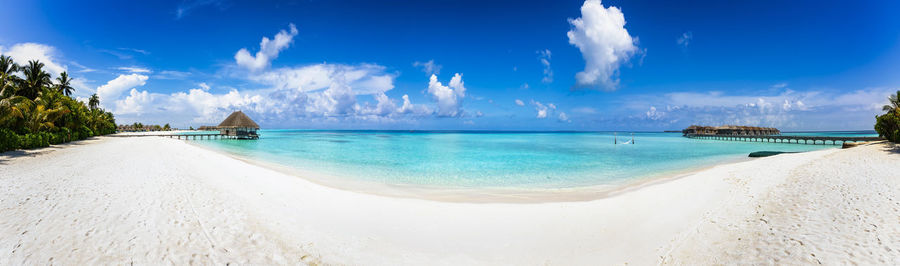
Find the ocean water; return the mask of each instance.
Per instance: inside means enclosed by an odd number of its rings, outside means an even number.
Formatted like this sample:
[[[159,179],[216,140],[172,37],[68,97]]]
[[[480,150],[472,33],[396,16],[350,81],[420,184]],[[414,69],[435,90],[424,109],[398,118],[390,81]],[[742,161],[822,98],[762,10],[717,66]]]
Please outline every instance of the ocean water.
[[[457,188],[568,188],[585,186],[622,184],[642,178],[691,170],[729,161],[745,159],[751,151],[789,151],[800,152],[841,147],[833,145],[811,145],[690,139],[682,137],[680,133],[633,133],[634,144],[622,144],[632,138],[631,133],[619,132],[617,137],[613,132],[423,132],[389,131],[261,130],[259,140],[188,140],[194,144],[253,160],[259,160],[305,171],[317,172],[348,179],[396,185],[418,185]],[[875,136],[874,132],[802,132],[785,134],[832,136]]]

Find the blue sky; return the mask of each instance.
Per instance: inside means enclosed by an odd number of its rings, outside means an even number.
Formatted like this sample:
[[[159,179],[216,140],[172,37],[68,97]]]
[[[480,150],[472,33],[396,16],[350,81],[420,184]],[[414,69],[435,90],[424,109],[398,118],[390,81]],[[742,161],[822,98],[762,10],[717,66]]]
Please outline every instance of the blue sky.
[[[245,1],[222,0],[133,2],[129,1],[1,1],[8,23],[0,28],[0,52],[20,62],[40,58],[54,75],[65,70],[76,79],[76,96],[83,98],[98,92],[105,108],[114,112],[118,122],[169,123],[180,127],[216,124],[233,110],[243,110],[266,128],[578,130],[650,130],[679,129],[692,124],[742,124],[778,127],[787,130],[846,130],[869,129],[889,93],[900,88],[900,15],[900,3],[893,1],[534,1]]]

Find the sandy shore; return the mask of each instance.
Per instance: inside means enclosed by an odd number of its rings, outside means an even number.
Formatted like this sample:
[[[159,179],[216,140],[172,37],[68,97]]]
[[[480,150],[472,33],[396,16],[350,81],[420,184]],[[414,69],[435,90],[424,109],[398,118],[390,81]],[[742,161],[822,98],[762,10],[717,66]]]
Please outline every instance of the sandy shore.
[[[102,138],[32,151],[3,153],[0,162],[0,265],[39,264],[186,264],[288,264],[309,263],[363,265],[559,265],[760,263],[799,264],[823,263],[900,264],[900,149],[882,143],[843,150],[832,149],[798,154],[787,154],[719,166],[593,201],[536,203],[461,203],[381,196],[335,189],[167,138],[143,137],[138,138]]]

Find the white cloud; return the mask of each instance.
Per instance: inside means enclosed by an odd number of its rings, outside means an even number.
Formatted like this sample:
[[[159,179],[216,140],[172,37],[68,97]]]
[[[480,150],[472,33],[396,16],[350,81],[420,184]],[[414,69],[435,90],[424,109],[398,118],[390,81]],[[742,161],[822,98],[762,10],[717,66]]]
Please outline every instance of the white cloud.
[[[293,39],[298,33],[298,31],[294,24],[289,24],[289,31],[283,30],[277,33],[273,39],[263,37],[260,43],[260,49],[255,55],[251,55],[249,51],[245,48],[240,49],[234,56],[237,65],[244,67],[253,71],[257,71],[268,67],[272,60],[276,58],[280,52],[282,50],[286,48],[292,43]]]
[[[683,33],[676,41],[676,43],[684,48],[687,48],[691,42],[693,38],[693,35],[691,31],[690,31]]]
[[[659,111],[658,111],[655,106],[651,106],[649,110],[646,113],[646,117],[651,120],[658,120],[662,119],[665,115],[667,113]]]
[[[421,68],[422,71],[429,75],[433,75],[440,74],[440,71],[442,67],[441,65],[434,63],[434,60],[430,60],[426,62],[421,62],[417,61],[412,64],[414,65],[412,66]]]
[[[432,111],[425,106],[421,105],[416,105],[412,104],[410,100],[408,95],[405,94],[402,96],[403,102],[402,106],[398,109],[397,113],[404,114],[415,114],[419,115],[430,114]]]
[[[155,79],[175,80],[179,80],[188,78],[191,74],[191,72],[188,72],[169,70],[158,71],[155,75],[151,76]]]
[[[141,113],[144,109],[146,107],[152,106],[152,96],[146,91],[139,91],[133,87],[128,96],[124,99],[115,101],[115,107],[113,112],[116,114],[130,114]]]
[[[525,105],[523,101],[519,99],[515,99],[515,104],[519,106],[523,106]]]
[[[783,130],[829,130],[870,129],[875,115],[881,113],[879,107],[886,102],[886,96],[897,89],[881,88],[874,88],[847,92],[814,90],[802,92],[797,92],[787,89],[780,93],[747,95],[731,95],[720,92],[699,93],[695,92],[675,92],[657,96],[647,95],[635,97],[649,100],[631,106],[637,114],[631,116],[629,122],[641,120],[655,127],[664,126],[686,126],[692,124],[717,125],[728,124],[777,127]]]
[[[438,106],[437,114],[440,116],[454,117],[459,116],[462,114],[460,107],[462,99],[465,95],[466,89],[462,80],[462,75],[457,72],[446,87],[440,82],[438,80],[436,75],[431,75],[427,90],[428,93],[432,95]]]
[[[74,75],[71,79],[71,85],[75,90],[73,96],[77,97],[82,96],[88,96],[95,92],[95,87],[88,84],[90,81],[85,78],[80,76],[75,78]]]
[[[77,72],[82,73],[96,72],[98,70],[90,68],[73,61],[74,62],[69,62],[71,63],[75,66],[79,68],[81,68],[82,69],[77,71]]]
[[[123,99],[116,100],[113,110],[123,123],[135,120],[169,123],[214,124],[235,110],[242,110],[262,124],[273,123],[281,125],[301,124],[311,121],[371,121],[390,122],[420,116],[425,116],[433,113],[428,106],[412,103],[408,95],[402,95],[402,105],[385,93],[393,88],[393,74],[383,73],[383,67],[375,65],[343,65],[322,64],[311,66],[270,70],[280,74],[261,73],[251,78],[270,84],[271,88],[242,91],[235,89],[223,94],[210,93],[211,84],[199,83],[197,88],[171,94],[147,93],[136,90]],[[365,101],[360,96],[371,96],[375,102]],[[452,86],[463,87],[460,79],[458,83],[451,80]],[[110,81],[115,84],[123,83]]]
[[[106,105],[118,99],[122,92],[135,87],[142,86],[146,83],[148,76],[137,74],[130,74],[126,75],[122,74],[116,78],[97,88],[97,93],[100,98],[102,104],[107,107],[112,107],[112,105]]]
[[[613,90],[617,88],[619,81],[617,77],[619,67],[638,51],[635,41],[624,27],[626,22],[623,14],[619,8],[615,7],[604,8],[600,0],[586,0],[581,8],[582,17],[568,20],[572,27],[568,33],[569,43],[578,47],[585,61],[585,70],[576,74],[576,86],[580,87]]]
[[[176,9],[175,13],[176,19],[180,19],[189,14],[191,10],[201,7],[209,5],[213,5],[218,6],[221,10],[226,6],[222,4],[222,0],[186,0],[181,2]]]
[[[385,72],[385,67],[371,64],[352,65],[332,64],[317,64],[303,67],[286,67],[250,75],[248,79],[280,89],[294,89],[302,91],[315,91],[327,89],[335,83],[345,83],[354,88],[354,94],[374,94],[394,89],[393,80],[397,75]]]
[[[127,71],[131,73],[149,73],[152,71],[146,68],[131,66],[133,67],[119,67],[118,69],[120,70]]]
[[[118,48],[119,50],[135,52],[135,53],[139,53],[145,55],[151,54],[148,51],[140,49],[130,48]]]
[[[559,121],[564,122],[571,122],[571,120],[570,120],[565,112],[559,112],[558,119]]]
[[[538,51],[539,56],[538,58],[543,66],[543,74],[542,83],[551,83],[553,80],[553,73],[550,62],[551,58],[551,52],[548,48],[544,50]]]
[[[543,103],[537,101],[531,100],[531,104],[535,106],[535,111],[536,109],[537,113],[536,117],[541,119],[545,118],[556,109],[556,107],[553,103],[547,104],[541,104]]]
[[[44,64],[44,70],[56,77],[62,72],[66,71],[67,67],[59,63],[56,57],[57,53],[55,48],[51,46],[35,43],[20,43],[12,46],[7,50],[5,47],[0,46],[0,54],[9,56],[18,64],[23,66],[32,60],[37,60]]]

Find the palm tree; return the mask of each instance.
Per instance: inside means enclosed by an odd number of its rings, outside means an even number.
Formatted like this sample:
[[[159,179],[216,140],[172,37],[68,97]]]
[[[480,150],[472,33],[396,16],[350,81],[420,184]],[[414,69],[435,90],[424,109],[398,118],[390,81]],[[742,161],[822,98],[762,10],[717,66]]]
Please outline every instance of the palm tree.
[[[30,104],[26,103],[31,101],[26,98],[21,96],[13,96],[1,99],[0,100],[0,127],[7,128],[12,128],[16,121],[23,119],[29,105]]]
[[[41,130],[47,130],[54,129],[62,117],[71,112],[63,103],[63,96],[54,90],[49,88],[43,88],[43,89],[39,96],[32,101],[29,110],[26,111],[25,124],[26,122],[26,128],[28,128],[33,132],[37,132]]]
[[[889,103],[888,105],[884,105],[883,107],[883,111],[888,112],[892,112],[896,115],[900,115],[900,90],[898,90],[895,95],[892,95],[888,97]]]
[[[17,95],[25,97],[34,100],[42,90],[42,88],[46,87],[51,84],[51,76],[47,72],[43,71],[44,64],[36,60],[32,60],[24,67],[22,69],[25,78],[19,88]]]
[[[17,78],[14,73],[18,71],[19,67],[9,56],[0,56],[0,99],[9,97],[13,94],[15,89],[14,84]]]
[[[98,96],[95,92],[89,99],[88,104],[90,109],[97,109],[99,106],[100,101]]]
[[[73,93],[74,89],[70,84],[72,80],[73,79],[70,79],[66,72],[62,72],[58,78],[57,77],[57,81],[56,88],[59,93],[65,95],[65,96],[69,96]]]

